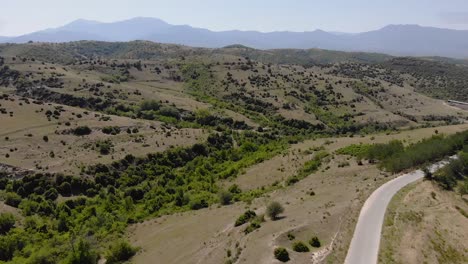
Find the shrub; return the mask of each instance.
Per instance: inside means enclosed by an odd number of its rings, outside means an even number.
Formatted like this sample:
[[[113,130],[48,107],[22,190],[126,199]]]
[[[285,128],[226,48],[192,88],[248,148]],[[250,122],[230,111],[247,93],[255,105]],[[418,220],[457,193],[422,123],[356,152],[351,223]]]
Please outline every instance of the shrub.
[[[72,191],[70,183],[66,182],[64,182],[60,184],[59,189],[60,194],[64,196],[70,196]]]
[[[160,109],[160,103],[154,100],[146,100],[142,102],[141,102],[140,106],[140,110],[143,111],[156,111]]]
[[[5,204],[12,206],[17,208],[19,204],[20,204],[22,199],[18,194],[9,192],[11,193],[7,193],[5,199]]]
[[[106,134],[116,135],[120,133],[121,131],[119,127],[117,126],[108,126],[103,128],[102,127],[102,132]]]
[[[92,130],[87,126],[80,126],[72,130],[72,133],[77,136],[82,136],[91,134]]]
[[[235,223],[235,225],[236,227],[244,224],[252,219],[256,216],[256,213],[254,211],[250,210],[249,210],[245,212],[245,213],[238,217],[238,218]]]
[[[267,206],[266,213],[272,220],[276,220],[279,214],[283,213],[284,212],[284,208],[283,207],[280,203],[275,201],[276,202],[272,202]]]
[[[286,262],[290,260],[288,251],[284,248],[283,247],[279,247],[274,250],[274,255],[276,259],[282,262]]]
[[[433,179],[433,175],[431,171],[426,167],[425,166],[422,170],[424,174],[424,179],[428,180],[432,180]]]
[[[230,186],[228,190],[230,190],[228,191],[234,194],[238,194],[242,192],[242,191],[237,184],[233,184],[235,185]]]
[[[221,204],[223,205],[227,205],[231,203],[232,197],[232,193],[231,193],[227,191],[221,191],[219,194],[219,199]]]
[[[44,142],[48,142],[49,140],[48,136],[44,135],[46,136],[43,136],[43,140]]]
[[[9,232],[10,229],[14,227],[15,223],[15,219],[13,215],[10,213],[1,213],[0,216],[0,234],[3,235],[4,235]]]
[[[245,234],[247,234],[261,227],[260,222],[261,221],[252,221],[249,226],[248,225],[244,231]]]
[[[295,242],[292,247],[293,247],[293,250],[297,252],[309,252],[309,249],[307,245],[301,241],[297,241],[299,242]]]
[[[123,262],[128,260],[137,253],[137,248],[131,246],[127,241],[121,240],[115,243],[115,244],[111,246],[110,250],[107,256],[107,263],[111,264]]]
[[[192,197],[189,203],[190,208],[193,210],[197,210],[208,207],[209,206],[208,202],[205,198],[197,196],[193,197]]]
[[[51,188],[47,190],[44,194],[44,195],[46,199],[54,201],[55,200],[58,198],[58,193],[56,189],[55,188]]]
[[[106,140],[104,141],[100,141],[96,142],[96,147],[100,154],[102,155],[106,155],[110,154],[113,149],[114,145],[113,144],[110,140]]]
[[[93,264],[97,263],[98,256],[97,255],[91,248],[90,244],[86,241],[82,239],[80,239],[78,243],[73,247],[74,249],[70,254],[67,263],[72,264]]]
[[[321,245],[321,243],[317,236],[312,237],[309,241],[309,243],[312,247],[319,248]]]

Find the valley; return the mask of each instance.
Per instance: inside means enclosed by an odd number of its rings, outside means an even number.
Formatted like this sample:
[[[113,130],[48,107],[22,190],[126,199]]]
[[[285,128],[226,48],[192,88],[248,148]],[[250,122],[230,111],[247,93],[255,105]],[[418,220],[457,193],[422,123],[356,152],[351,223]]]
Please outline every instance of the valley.
[[[292,263],[340,263],[344,261],[360,209],[372,191],[405,171],[466,149],[468,111],[448,104],[447,100],[465,100],[468,93],[468,66],[439,58],[394,57],[376,54],[336,52],[323,50],[257,50],[238,45],[212,49],[140,41],[126,42],[81,41],[65,43],[0,44],[0,165],[0,192],[0,212],[14,214],[14,224],[0,240],[0,261],[15,263],[116,263],[150,263],[156,259],[161,263],[279,263],[273,252],[278,248],[285,248]],[[284,210],[277,218],[268,214],[270,204],[278,201]],[[371,152],[373,148],[391,149],[380,156]],[[405,154],[412,163],[397,158]],[[415,152],[426,159],[412,157]]]

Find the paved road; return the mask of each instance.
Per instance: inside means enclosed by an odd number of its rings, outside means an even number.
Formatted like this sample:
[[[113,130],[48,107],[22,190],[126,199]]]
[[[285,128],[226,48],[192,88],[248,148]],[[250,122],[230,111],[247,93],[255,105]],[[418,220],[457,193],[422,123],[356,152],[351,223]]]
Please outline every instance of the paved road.
[[[422,178],[423,178],[424,174],[420,169],[411,173],[405,174],[386,183],[376,190],[372,194],[367,200],[361,210],[356,228],[345,260],[345,264],[376,264],[378,259],[379,246],[381,237],[381,231],[387,206],[392,198],[400,189],[409,184]],[[432,172],[448,163],[443,161],[435,164],[430,168]]]

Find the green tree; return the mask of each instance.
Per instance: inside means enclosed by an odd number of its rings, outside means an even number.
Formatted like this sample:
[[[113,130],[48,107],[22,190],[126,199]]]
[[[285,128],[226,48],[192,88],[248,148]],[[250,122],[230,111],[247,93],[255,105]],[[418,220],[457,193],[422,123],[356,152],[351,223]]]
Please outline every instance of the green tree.
[[[278,202],[274,201],[275,202],[272,202],[267,206],[266,213],[272,220],[277,220],[279,214],[283,213],[284,211],[284,209],[282,205]]]

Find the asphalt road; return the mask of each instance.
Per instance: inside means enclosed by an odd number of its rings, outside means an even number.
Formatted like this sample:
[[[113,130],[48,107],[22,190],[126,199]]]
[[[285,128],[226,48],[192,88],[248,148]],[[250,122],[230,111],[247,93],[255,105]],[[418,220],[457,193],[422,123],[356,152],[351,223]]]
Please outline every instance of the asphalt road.
[[[424,174],[421,170],[417,170],[410,173],[404,174],[386,183],[373,192],[367,200],[361,210],[354,234],[345,260],[345,264],[376,264],[378,260],[379,247],[381,236],[382,225],[384,220],[386,209],[393,196],[402,188],[411,183],[423,178]],[[431,166],[430,170],[434,171],[447,163],[446,161],[441,161]]]

